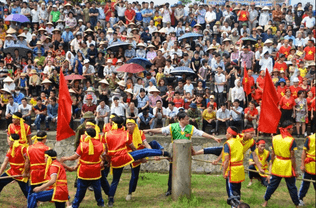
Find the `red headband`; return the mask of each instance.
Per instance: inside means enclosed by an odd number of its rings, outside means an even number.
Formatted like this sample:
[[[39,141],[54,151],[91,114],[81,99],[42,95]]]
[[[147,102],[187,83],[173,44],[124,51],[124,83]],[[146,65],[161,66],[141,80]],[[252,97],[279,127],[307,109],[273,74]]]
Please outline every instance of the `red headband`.
[[[284,137],[289,136],[291,137],[292,135],[288,132],[288,128],[289,129],[293,128],[293,125],[290,125],[284,128],[280,127],[280,129],[279,127],[282,138],[286,138]]]
[[[263,140],[259,140],[257,143],[257,145],[263,144],[267,143]]]
[[[241,132],[243,133],[254,132],[255,131],[253,127],[252,128],[246,129]]]
[[[227,132],[232,135],[235,136],[239,135],[238,134],[237,132],[233,130],[229,127],[228,126]]]

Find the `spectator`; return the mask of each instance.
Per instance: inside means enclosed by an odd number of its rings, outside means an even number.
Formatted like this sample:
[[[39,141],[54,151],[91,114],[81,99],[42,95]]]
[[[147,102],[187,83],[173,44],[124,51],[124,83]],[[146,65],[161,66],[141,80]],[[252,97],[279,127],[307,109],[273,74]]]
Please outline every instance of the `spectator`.
[[[12,124],[12,117],[13,113],[19,112],[18,111],[19,104],[18,106],[18,104],[14,102],[14,100],[12,96],[8,96],[8,102],[6,106],[5,116],[7,123],[7,127],[11,122]]]
[[[223,93],[224,91],[224,86],[226,83],[226,78],[224,74],[223,75],[223,70],[221,66],[218,66],[217,71],[217,73],[215,75],[215,81],[214,86],[215,90],[215,95],[217,104],[225,103],[224,102],[224,97]]]
[[[238,129],[242,129],[243,127],[243,118],[242,120],[243,112],[243,108],[239,106],[239,100],[235,100],[233,101],[233,105],[234,106],[230,107],[230,126],[234,126],[238,128]]]
[[[168,104],[168,108],[166,110],[166,117],[165,126],[168,126],[169,124],[177,122],[177,116],[178,112],[179,112],[177,107],[175,107],[175,103],[173,102],[169,102]]]
[[[153,114],[154,118],[152,122],[152,128],[156,128],[156,127],[159,121],[160,122],[161,122],[163,127],[164,125],[165,127],[166,116],[167,118],[166,114],[167,115],[166,109],[162,106],[162,102],[161,100],[157,100],[156,103],[156,107],[153,108]]]
[[[47,107],[45,105],[44,106],[40,97],[38,97],[36,101],[37,101],[37,105],[34,108],[35,113],[36,117],[35,115],[35,120],[33,124],[31,125],[32,127],[36,126],[37,131],[40,131],[40,128],[41,122],[44,122],[47,114]]]
[[[58,105],[57,101],[55,97],[53,97],[49,99],[49,104],[47,106],[47,115],[45,120],[46,122],[46,131],[49,131],[50,130],[49,126],[49,122],[52,122],[57,124],[58,110]]]
[[[305,97],[305,91],[300,90],[298,93],[298,98],[295,99],[295,107],[293,108],[295,117],[296,119],[296,128],[297,136],[300,137],[307,137],[306,126],[306,119],[308,119],[308,110],[307,101]],[[302,130],[300,135],[300,133],[300,127],[302,127]]]
[[[88,102],[82,105],[81,113],[82,117],[84,114],[84,113],[89,112],[87,111],[94,113],[94,115],[97,107],[92,101],[93,98],[91,94],[88,94],[86,97],[86,101]],[[85,122],[84,121],[84,120],[85,119],[81,118],[81,123]],[[114,113],[113,111],[112,113]]]
[[[139,114],[138,115],[138,125],[139,125],[141,130],[146,129],[153,129],[153,123],[154,117],[151,113],[150,114],[148,110],[145,110]]]
[[[129,104],[128,108],[126,110],[126,119],[134,119],[136,122],[138,118],[138,110],[135,105],[135,101],[132,100]]]
[[[250,101],[248,106],[244,111],[245,115],[244,120],[244,126],[245,126],[249,123],[251,122],[253,127],[256,129],[257,127],[258,115],[258,111],[255,107],[255,103],[254,101]]]
[[[99,104],[96,109],[96,118],[95,116],[96,125],[98,125],[100,120],[104,122],[104,124],[107,124],[109,119],[109,117],[110,109],[108,105],[106,105],[104,100],[101,100]]]
[[[118,116],[125,117],[125,108],[126,108],[124,104],[123,104],[121,100],[120,102],[118,97],[114,97],[113,100],[113,102],[111,108],[111,113],[115,113]]]
[[[205,131],[208,126],[211,126],[211,130],[210,132],[214,134],[212,135],[215,135],[216,127],[216,110],[215,112],[214,107],[213,105],[209,105],[207,109],[204,110],[202,114],[203,122],[203,126],[202,130]]]
[[[221,125],[225,124],[225,128],[226,130],[229,126],[230,115],[230,111],[227,109],[226,104],[222,103],[220,109],[217,110],[216,115],[216,135],[220,134],[219,133],[219,128]]]
[[[14,97],[14,102],[20,104],[22,103],[22,99],[26,96],[19,90],[22,90],[18,87],[16,87],[13,95]]]
[[[31,125],[31,120],[32,106],[28,104],[27,105],[27,100],[26,98],[22,98],[22,104],[20,104],[18,108],[18,113],[19,111],[22,115],[22,118],[25,120],[28,125]]]
[[[201,111],[197,109],[197,105],[196,104],[192,102],[189,106],[189,108],[187,112],[188,118],[189,116],[190,124],[195,126],[195,128],[200,129],[201,129],[201,123],[202,125],[201,118],[202,118]]]

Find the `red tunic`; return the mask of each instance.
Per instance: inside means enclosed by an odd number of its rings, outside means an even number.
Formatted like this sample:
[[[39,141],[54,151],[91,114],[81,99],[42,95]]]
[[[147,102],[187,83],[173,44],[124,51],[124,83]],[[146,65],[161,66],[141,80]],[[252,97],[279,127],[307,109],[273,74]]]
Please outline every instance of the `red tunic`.
[[[131,134],[129,134],[129,143],[133,143],[136,149],[139,150],[143,149],[146,147],[142,144],[134,144],[133,141],[133,135]],[[140,131],[141,139],[143,141],[147,140],[146,139],[145,135],[142,130],[138,130]],[[140,165],[142,163],[140,162],[133,162],[132,164],[132,168],[134,168]],[[130,152],[133,150],[128,146],[127,145],[128,152]]]
[[[248,107],[247,108],[246,107],[244,112],[246,115],[249,111],[249,115],[253,117],[253,116],[258,115],[258,111],[255,107],[253,110],[249,110],[251,109]],[[252,121],[252,118],[247,118],[248,121]]]
[[[20,142],[21,140],[24,144],[24,142],[21,137],[21,126],[19,124],[17,125],[13,123],[11,123],[8,127],[8,129],[7,134],[9,135],[14,134],[18,134],[20,137]],[[30,126],[24,123],[25,130],[26,136],[30,135],[31,134],[31,130]]]
[[[55,159],[49,168],[48,173],[48,180],[50,180],[50,176],[53,174],[55,174],[57,175],[57,179],[55,183],[56,184],[54,184],[47,189],[49,190],[54,189],[54,191],[52,199],[53,202],[64,202],[68,201],[68,196],[69,196],[68,192],[67,181],[66,172],[64,168],[61,163],[56,160]]]
[[[308,61],[313,61],[315,58],[315,47],[310,47],[308,46],[304,48],[305,54],[305,60]]]
[[[313,98],[310,98],[308,97],[306,98],[307,102],[308,111],[311,111],[311,109]]]
[[[105,146],[100,141],[93,139],[92,140],[94,150],[94,154],[93,155],[89,155],[89,142],[81,142],[78,147],[76,151],[76,153],[80,156],[78,169],[77,170],[77,174],[78,178],[85,180],[96,180],[101,178],[101,156],[104,152],[105,150]]]
[[[134,160],[130,154],[128,154],[127,146],[131,144],[131,140],[130,142],[128,135],[128,132],[125,131],[121,129],[117,129],[119,130],[112,130],[106,133],[105,136],[108,152],[108,156],[110,157],[111,161],[111,167],[116,168],[120,168],[125,166],[133,162]]]
[[[105,140],[103,136],[99,135],[99,137],[98,141],[104,144],[105,144]],[[86,137],[86,136],[84,133],[82,136],[81,134],[80,141],[80,142],[84,142],[84,141]]]
[[[280,104],[281,109],[290,110],[292,110],[294,105],[295,105],[295,101],[293,97],[290,97],[289,99],[285,96],[283,96],[280,101],[279,106]]]
[[[25,163],[25,159],[24,156],[26,153],[26,147],[22,145],[19,145],[15,150],[15,156],[13,157],[11,156],[12,148],[9,149],[6,155],[7,158],[9,159],[10,167],[6,172],[9,176],[20,175],[24,172],[25,166],[24,168]],[[27,178],[25,179],[22,177],[16,177],[15,180],[27,182]]]
[[[27,155],[29,159],[30,163],[30,179],[31,185],[34,185],[41,184],[48,181],[45,179],[44,178],[46,165],[45,160],[45,155],[44,157],[45,151],[46,151],[50,149],[50,148],[41,142],[37,142],[37,143],[32,145],[27,148]]]
[[[108,124],[105,124],[102,131],[105,133],[111,130],[112,126],[111,123],[106,123]]]
[[[290,85],[291,94],[292,92],[292,96],[295,100],[298,96],[298,92],[301,90],[304,90],[302,88],[298,86],[299,87],[291,86]]]
[[[261,89],[263,90],[264,86],[264,77],[260,76],[259,75],[256,81]]]

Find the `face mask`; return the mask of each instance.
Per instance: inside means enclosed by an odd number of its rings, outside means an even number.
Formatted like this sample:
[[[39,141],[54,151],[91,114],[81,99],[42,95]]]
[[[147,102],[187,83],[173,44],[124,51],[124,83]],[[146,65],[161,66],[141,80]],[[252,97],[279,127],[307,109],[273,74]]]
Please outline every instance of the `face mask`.
[[[21,92],[19,91],[15,91],[16,94],[19,94]]]

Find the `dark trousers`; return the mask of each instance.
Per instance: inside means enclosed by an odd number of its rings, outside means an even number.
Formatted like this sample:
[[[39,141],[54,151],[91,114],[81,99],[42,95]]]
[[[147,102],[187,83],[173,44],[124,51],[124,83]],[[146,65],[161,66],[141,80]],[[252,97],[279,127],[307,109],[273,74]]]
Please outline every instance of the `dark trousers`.
[[[206,154],[212,154],[218,156],[221,154],[223,147],[207,147],[209,148],[204,148],[203,150],[205,155]]]
[[[263,186],[264,185],[266,187],[268,186],[268,182],[266,177],[263,177],[258,173],[253,172],[249,171],[248,174],[250,179],[251,179],[255,178],[260,180]],[[256,169],[254,165],[250,165],[249,168],[249,169],[253,170],[257,170]]]
[[[146,157],[156,156],[160,156],[162,155],[162,151],[161,150],[153,149],[144,149],[140,150],[137,150],[129,153],[133,158],[135,161]],[[109,201],[114,202],[114,197],[117,187],[119,183],[120,179],[123,170],[123,166],[122,168],[113,168],[113,179],[110,187],[109,196]]]
[[[227,178],[226,181],[226,188],[227,194],[229,198],[235,195],[239,195],[240,197],[241,193],[241,183],[231,183],[229,182],[229,178]]]
[[[224,125],[225,125],[225,131],[229,126],[229,121],[221,122],[223,121],[216,120],[216,132],[219,133],[219,126]]]
[[[293,110],[291,110],[281,109],[281,116],[280,121],[281,125],[284,121],[288,120],[291,121],[293,121],[292,114],[293,114]]]
[[[29,187],[28,191],[28,195],[31,195],[33,193],[33,189],[36,187],[40,186],[44,183],[40,183],[42,184],[32,185],[27,186]]]
[[[172,189],[172,162],[170,162],[169,165],[169,169],[168,184],[168,190],[166,191],[171,191]]]
[[[296,180],[295,176],[290,178],[285,178],[286,183],[292,200],[295,205],[298,206],[299,202],[298,196],[297,193],[297,188],[295,184]],[[267,188],[266,192],[264,196],[265,201],[268,201],[271,197],[271,196],[275,191],[278,187],[282,179],[282,177],[280,177],[273,175],[270,180],[270,183]]]
[[[196,121],[192,122],[194,121],[190,121],[188,122],[196,128],[199,129],[198,123]]]
[[[97,203],[98,206],[103,206],[104,204],[104,202],[102,198],[101,187],[101,181],[100,179],[94,180],[84,180],[79,178],[77,181],[77,190],[72,206],[74,208],[78,208],[85,195],[87,188],[91,185],[92,185]]]
[[[42,202],[51,201],[52,198],[54,193],[54,189],[51,189],[51,190],[39,192],[31,194],[28,198],[28,208],[33,208],[37,207],[37,202],[40,201]],[[55,207],[58,208],[65,208],[66,203],[64,202],[55,202]]]
[[[224,104],[224,99],[223,92],[221,93],[215,92],[215,98],[218,106],[220,106],[223,102]]]
[[[136,189],[139,176],[140,169],[141,165],[140,165],[136,167],[131,169],[132,174],[131,177],[129,185],[129,194],[132,194],[133,191],[134,193]],[[154,141],[149,142],[149,146],[150,145],[152,149],[162,150],[164,149],[157,141],[153,140]]]
[[[233,126],[237,127],[240,131],[241,130],[243,129],[243,121],[241,120],[232,120],[228,123],[231,123],[228,125]]]
[[[216,123],[215,120],[212,120],[211,123],[210,123],[203,119],[203,124],[202,129],[204,132],[207,126],[211,126],[212,129],[211,132],[215,132]]]
[[[101,186],[103,190],[106,195],[109,195],[109,190],[110,188],[107,178],[110,168],[108,167],[104,167],[104,170],[101,171]]]
[[[28,192],[29,188],[28,183],[20,182],[22,181],[17,181],[19,185],[21,190],[26,198],[28,197]],[[7,184],[8,184],[12,182],[15,179],[11,178],[6,178],[8,179],[4,179],[0,180],[0,194],[2,190]],[[6,173],[4,173],[0,176],[3,177],[8,176],[8,174]]]
[[[304,200],[303,199],[306,195],[309,189],[310,183],[311,182],[303,181],[302,181],[299,192],[298,196],[300,200]],[[314,175],[304,172],[303,179],[307,179],[314,180],[315,182],[316,178],[316,175]],[[315,191],[316,189],[316,183],[313,183],[314,189]]]

